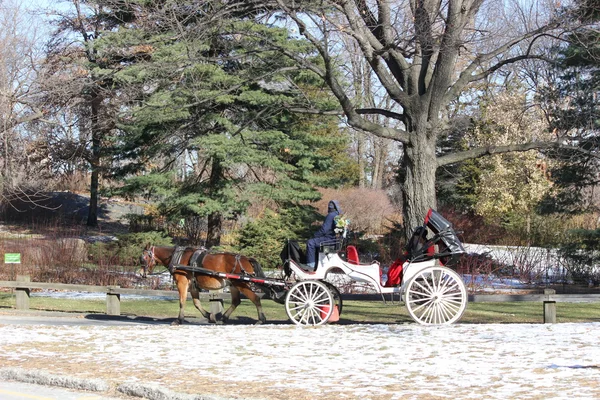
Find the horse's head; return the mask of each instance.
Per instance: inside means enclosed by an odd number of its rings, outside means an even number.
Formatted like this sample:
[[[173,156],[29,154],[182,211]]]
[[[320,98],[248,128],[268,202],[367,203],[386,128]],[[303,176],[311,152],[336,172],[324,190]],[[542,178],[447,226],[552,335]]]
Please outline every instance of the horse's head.
[[[141,268],[139,272],[145,278],[147,274],[152,272],[156,264],[156,257],[154,251],[154,246],[147,245],[144,249],[140,258]]]

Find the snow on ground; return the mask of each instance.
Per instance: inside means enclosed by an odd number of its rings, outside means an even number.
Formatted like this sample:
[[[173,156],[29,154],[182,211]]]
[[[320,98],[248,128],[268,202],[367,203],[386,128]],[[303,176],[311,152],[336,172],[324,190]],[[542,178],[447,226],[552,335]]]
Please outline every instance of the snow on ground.
[[[600,399],[600,323],[536,325],[518,324],[457,325],[436,327],[427,327],[414,324],[368,325],[331,325],[310,328],[287,325],[239,326],[190,325],[177,327],[162,325],[145,325],[120,327],[3,325],[0,316],[0,366],[34,366],[54,372],[105,378],[116,384],[145,381],[175,390],[253,399],[479,399]]]
[[[600,399],[600,323],[562,324],[497,324],[426,327],[415,324],[363,325],[329,325],[321,327],[298,327],[291,325],[244,326],[186,325],[178,327],[144,324],[120,327],[3,325],[0,315],[0,367],[27,367],[84,377],[103,378],[115,384],[142,382],[181,392],[256,399],[373,399]],[[74,296],[73,292],[35,292],[34,296]],[[106,297],[103,293],[79,293],[80,298]]]

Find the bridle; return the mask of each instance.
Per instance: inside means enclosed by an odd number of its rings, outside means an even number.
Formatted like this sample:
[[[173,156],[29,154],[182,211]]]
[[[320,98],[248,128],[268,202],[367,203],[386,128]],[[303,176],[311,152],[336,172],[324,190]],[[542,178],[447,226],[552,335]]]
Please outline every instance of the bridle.
[[[155,247],[151,245],[151,247],[147,249],[143,249],[142,256],[140,257],[143,270],[143,274],[141,275],[145,278],[147,275],[147,271],[150,270],[151,272],[156,264],[156,257],[154,251]]]

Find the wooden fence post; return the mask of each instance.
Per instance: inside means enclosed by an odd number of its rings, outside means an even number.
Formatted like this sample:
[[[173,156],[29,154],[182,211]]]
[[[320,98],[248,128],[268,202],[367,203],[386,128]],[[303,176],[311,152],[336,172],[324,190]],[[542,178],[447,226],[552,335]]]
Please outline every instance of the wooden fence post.
[[[16,309],[25,310],[29,309],[30,292],[30,288],[22,288],[16,287]],[[30,276],[26,275],[17,275],[16,279],[18,283],[19,282],[30,282]]]
[[[544,300],[543,304],[544,312],[544,323],[556,323],[556,301],[550,300]],[[544,289],[544,295],[552,295],[557,293],[554,289]]]
[[[121,286],[109,286],[106,294],[106,305],[107,309],[106,314],[109,315],[120,315],[120,294],[111,292],[114,289],[119,289]]]
[[[223,301],[223,289],[217,290],[209,290],[209,308],[211,316],[211,321],[209,322],[214,322],[221,321],[223,314],[224,310]]]

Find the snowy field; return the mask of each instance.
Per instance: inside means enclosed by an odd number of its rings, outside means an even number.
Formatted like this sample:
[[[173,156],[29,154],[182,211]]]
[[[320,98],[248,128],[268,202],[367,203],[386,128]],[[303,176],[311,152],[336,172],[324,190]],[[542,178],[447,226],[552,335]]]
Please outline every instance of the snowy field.
[[[147,325],[111,327],[87,326],[47,326],[3,324],[0,314],[0,368],[25,368],[83,378],[101,378],[113,386],[142,383],[184,394],[188,393],[239,399],[318,399],[322,400],[347,399],[503,399],[600,399],[600,323],[562,324],[497,324],[477,325],[459,324],[441,327],[424,327],[413,323],[381,325],[329,325],[321,327],[298,327],[291,325],[247,326],[186,325],[178,327],[166,325]],[[104,293],[46,292],[31,293],[36,296],[105,299]],[[495,259],[508,257],[494,249],[486,249]],[[519,282],[510,282],[510,287],[519,287]],[[131,296],[128,300],[145,297]]]
[[[439,327],[425,327],[414,324],[325,326],[308,328],[289,325],[239,326],[189,325],[179,327],[148,325],[117,327],[4,325],[0,314],[0,367],[24,367],[85,378],[102,378],[114,385],[142,382],[182,393],[204,394],[232,398],[259,399],[556,399],[600,399],[600,323],[538,325],[520,324],[458,325]]]

